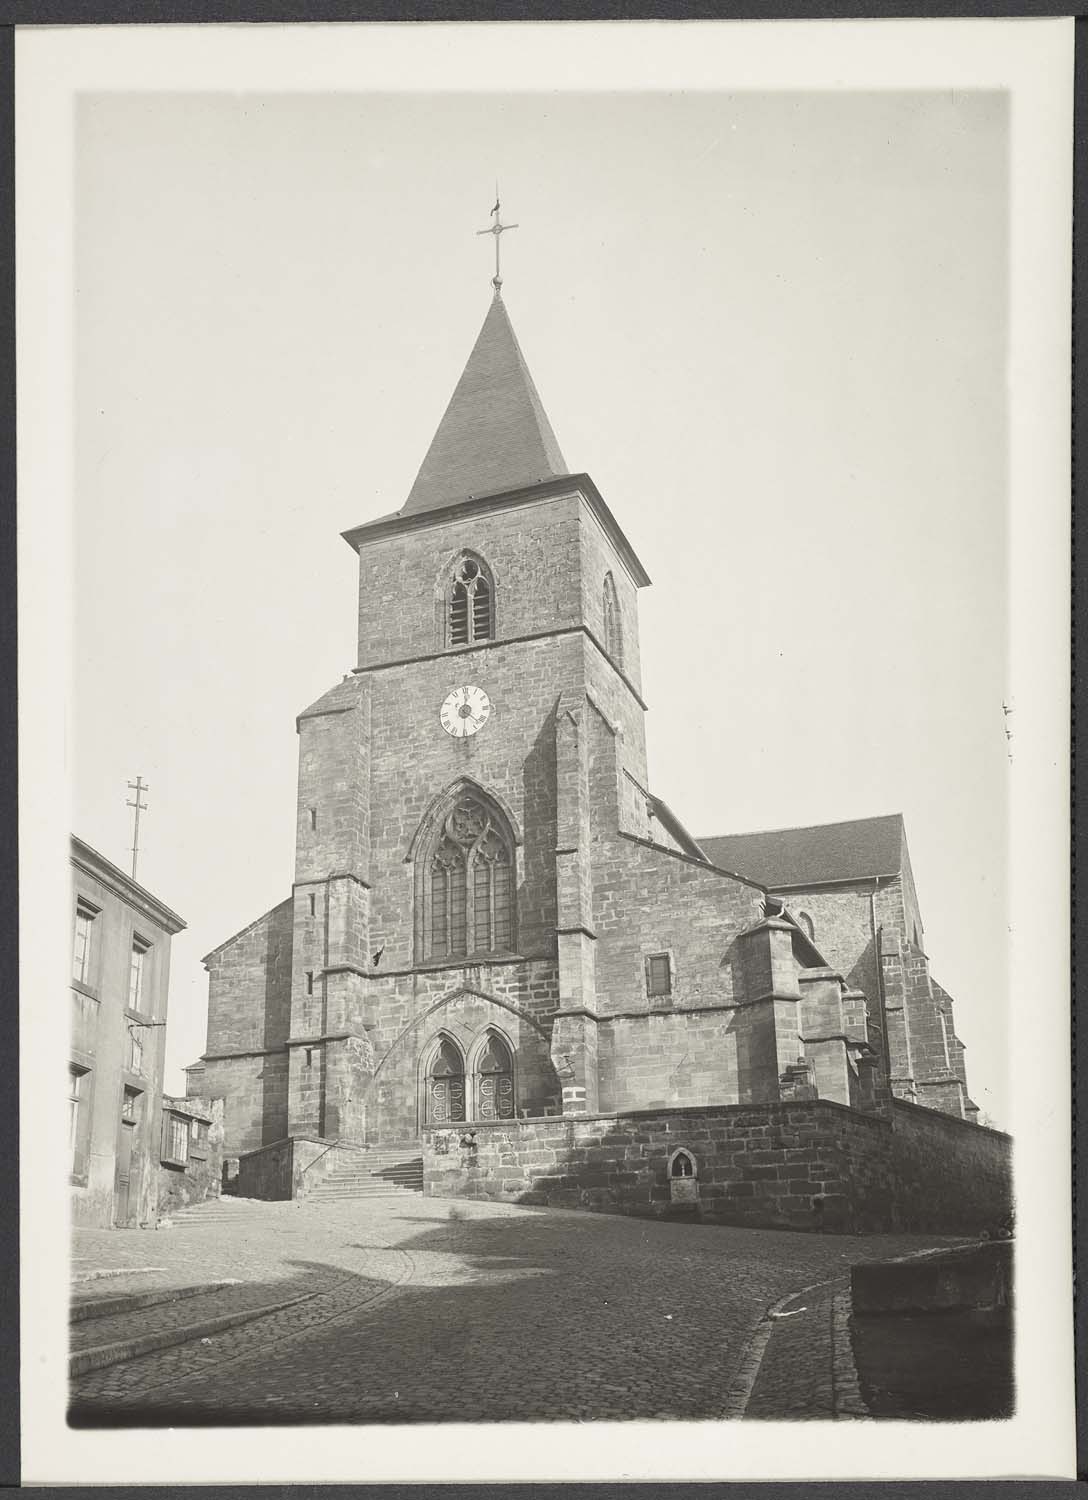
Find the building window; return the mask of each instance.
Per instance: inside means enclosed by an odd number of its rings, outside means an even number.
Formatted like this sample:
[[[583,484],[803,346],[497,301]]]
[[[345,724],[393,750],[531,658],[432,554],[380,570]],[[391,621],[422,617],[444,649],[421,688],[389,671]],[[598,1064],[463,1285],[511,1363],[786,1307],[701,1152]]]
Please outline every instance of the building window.
[[[144,1052],[143,1043],[139,1030],[135,1025],[130,1024],[128,1028],[128,1041],[126,1065],[130,1072],[138,1074],[143,1072],[143,1056]]]
[[[86,1111],[89,1070],[73,1065],[69,1065],[68,1120],[68,1142],[71,1172],[75,1175],[81,1175],[85,1169],[84,1158],[84,1119]]]
[[[646,960],[646,984],[648,997],[669,997],[672,992],[671,959],[669,953],[660,953],[648,956]]]
[[[77,904],[75,923],[73,955],[73,977],[82,984],[90,983],[91,961],[92,926],[98,913],[94,907],[80,899]]]
[[[190,1129],[190,1149],[194,1154],[206,1155],[208,1147],[208,1123],[192,1118]]]
[[[448,645],[464,645],[490,639],[494,637],[494,587],[486,566],[479,559],[469,556],[462,559],[455,568],[448,598]]]
[[[126,1086],[123,1091],[122,1108],[122,1120],[135,1122],[139,1119],[142,1091]]]
[[[474,796],[460,796],[441,823],[438,841],[428,861],[428,901],[427,948],[429,957],[442,958],[511,951],[514,944],[514,895],[512,842],[499,812]]]
[[[139,1011],[143,1009],[145,970],[145,959],[151,945],[144,940],[134,935],[132,943],[129,979],[128,1006],[130,1010]]]
[[[163,1117],[163,1130],[161,1156],[163,1160],[173,1165],[183,1166],[187,1165],[190,1133],[189,1122],[183,1115],[166,1112]]]
[[[603,614],[605,649],[617,666],[622,666],[623,660],[622,634],[618,598],[612,573],[608,572],[605,577],[603,587]]]
[[[428,1119],[435,1124],[465,1121],[465,1087],[464,1064],[458,1049],[450,1039],[443,1039],[437,1050],[428,1075]]]
[[[476,1066],[477,1075],[477,1117],[482,1120],[512,1119],[515,1114],[513,1067],[510,1050],[502,1039],[491,1033]]]

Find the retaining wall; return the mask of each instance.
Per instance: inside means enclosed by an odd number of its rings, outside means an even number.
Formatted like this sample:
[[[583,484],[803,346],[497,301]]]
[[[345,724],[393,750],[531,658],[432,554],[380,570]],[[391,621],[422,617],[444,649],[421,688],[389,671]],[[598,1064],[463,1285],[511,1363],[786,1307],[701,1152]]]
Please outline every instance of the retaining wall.
[[[1009,1137],[908,1105],[897,1106],[892,1122],[823,1100],[796,1103],[708,1107],[466,1125],[425,1132],[423,1142],[425,1192],[433,1196],[477,1198],[655,1216],[686,1215],[717,1222],[809,1230],[971,1233],[995,1229],[1008,1215],[1011,1197]],[[695,1158],[695,1188],[676,1189],[668,1174],[669,1157],[680,1146]]]

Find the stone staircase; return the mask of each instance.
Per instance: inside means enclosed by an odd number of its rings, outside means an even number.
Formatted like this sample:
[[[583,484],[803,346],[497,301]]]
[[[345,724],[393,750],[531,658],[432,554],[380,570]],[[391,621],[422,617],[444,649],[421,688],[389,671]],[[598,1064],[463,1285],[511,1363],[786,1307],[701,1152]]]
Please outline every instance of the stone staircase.
[[[401,1196],[405,1193],[423,1194],[423,1161],[417,1144],[411,1143],[402,1146],[362,1147],[339,1145],[337,1165],[306,1191],[306,1201],[312,1203],[394,1196]]]

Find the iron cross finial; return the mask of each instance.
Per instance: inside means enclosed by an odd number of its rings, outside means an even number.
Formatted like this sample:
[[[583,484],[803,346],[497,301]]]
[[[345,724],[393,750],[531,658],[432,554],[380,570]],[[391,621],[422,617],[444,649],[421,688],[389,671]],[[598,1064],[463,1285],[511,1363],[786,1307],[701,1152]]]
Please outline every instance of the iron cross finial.
[[[502,224],[500,214],[500,201],[498,189],[496,184],[496,201],[491,213],[493,221],[492,225],[485,229],[477,231],[477,235],[490,235],[494,237],[495,247],[495,274],[491,282],[497,296],[501,293],[502,280],[500,272],[500,245],[501,235],[511,229],[520,227],[516,224]]]

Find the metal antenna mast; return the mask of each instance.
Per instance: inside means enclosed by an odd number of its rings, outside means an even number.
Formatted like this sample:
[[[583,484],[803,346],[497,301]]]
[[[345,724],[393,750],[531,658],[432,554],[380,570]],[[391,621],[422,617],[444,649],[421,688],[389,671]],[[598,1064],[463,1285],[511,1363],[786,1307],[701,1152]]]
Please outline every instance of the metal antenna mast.
[[[138,775],[135,782],[129,781],[126,785],[135,791],[135,798],[127,801],[126,805],[134,808],[134,823],[133,844],[131,848],[132,858],[132,877],[135,881],[137,867],[140,814],[141,810],[146,810],[147,804],[140,800],[141,794],[149,790],[149,785],[142,783],[142,778]]]

